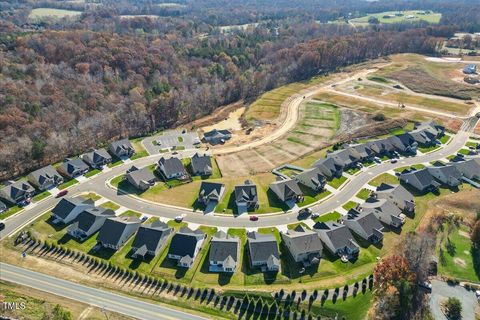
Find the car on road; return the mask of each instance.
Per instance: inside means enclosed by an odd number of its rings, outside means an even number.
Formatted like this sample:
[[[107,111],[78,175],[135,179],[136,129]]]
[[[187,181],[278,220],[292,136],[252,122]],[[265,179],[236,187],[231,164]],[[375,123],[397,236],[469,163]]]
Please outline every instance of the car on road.
[[[0,230],[3,230],[5,228],[5,224],[3,220],[0,220]]]
[[[390,163],[392,163],[393,164],[398,162],[398,159],[394,159],[396,158],[392,159],[391,158]]]
[[[427,281],[420,282],[419,281],[418,286],[430,292],[432,291],[432,286],[431,282],[427,280]]]
[[[321,215],[318,213],[312,213],[311,215],[311,219],[315,219],[319,217]]]
[[[57,194],[55,197],[58,198],[62,197],[68,194],[68,190],[64,190],[62,191],[61,191],[58,193]]]
[[[373,161],[377,163],[381,163],[381,159],[379,157],[375,157],[374,156]]]
[[[256,216],[250,216],[249,219],[251,221],[258,221],[258,217]]]
[[[178,223],[183,221],[183,216],[177,216],[173,219],[177,222],[178,222]]]

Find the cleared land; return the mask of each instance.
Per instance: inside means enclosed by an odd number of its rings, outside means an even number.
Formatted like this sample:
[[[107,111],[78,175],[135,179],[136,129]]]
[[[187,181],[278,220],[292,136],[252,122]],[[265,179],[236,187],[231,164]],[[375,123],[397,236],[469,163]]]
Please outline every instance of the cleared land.
[[[41,20],[50,17],[56,18],[75,17],[76,17],[83,13],[80,11],[66,10],[62,9],[44,8],[36,8],[31,11],[28,17],[33,20]]]
[[[441,18],[441,14],[437,13],[421,11],[392,11],[388,12],[384,12],[372,14],[368,14],[367,16],[350,20],[348,21],[356,25],[363,25],[368,24],[369,19],[373,17],[378,19],[380,23],[384,24],[401,23],[424,21],[435,24],[439,22]]]

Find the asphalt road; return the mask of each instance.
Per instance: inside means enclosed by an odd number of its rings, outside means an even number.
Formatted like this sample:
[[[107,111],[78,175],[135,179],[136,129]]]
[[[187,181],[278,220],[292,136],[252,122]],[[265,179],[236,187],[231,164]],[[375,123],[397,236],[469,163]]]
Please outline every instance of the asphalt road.
[[[0,279],[26,286],[43,291],[91,305],[138,319],[153,320],[174,320],[178,319],[185,320],[194,320],[207,319],[187,313],[155,304],[149,303],[122,295],[82,285],[46,275],[4,263],[0,263]]]
[[[475,319],[475,309],[478,305],[477,299],[473,291],[468,291],[464,288],[460,286],[451,286],[444,282],[436,280],[432,280],[432,291],[430,295],[430,308],[433,316],[435,320],[447,320],[447,318],[441,310],[441,306],[442,302],[450,297],[456,297],[461,301],[462,305],[462,319]]]

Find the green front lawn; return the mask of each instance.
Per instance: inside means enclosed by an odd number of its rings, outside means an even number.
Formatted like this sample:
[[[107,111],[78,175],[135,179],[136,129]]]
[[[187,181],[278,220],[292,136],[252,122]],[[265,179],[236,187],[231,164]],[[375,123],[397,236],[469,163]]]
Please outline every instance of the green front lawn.
[[[102,197],[97,194],[92,192],[90,193],[81,195],[82,197],[86,199],[90,199],[94,201],[99,201],[97,200],[102,199],[100,198]]]
[[[0,219],[5,219],[15,214],[23,209],[23,208],[17,205],[11,205],[7,203],[6,202],[7,209],[5,212],[1,213],[0,214]]]
[[[443,144],[445,144],[450,140],[451,136],[447,134],[446,134],[440,138],[439,141]]]
[[[94,169],[90,171],[85,174],[84,176],[88,178],[98,174],[102,171],[98,169]]]
[[[357,193],[356,197],[363,200],[367,200],[370,197],[371,191],[367,189],[363,189],[358,193]]]
[[[110,209],[114,211],[118,210],[121,207],[117,204],[112,202],[112,201],[108,201],[106,202],[101,204],[100,207],[102,207],[106,209]]]
[[[458,153],[465,155],[469,155],[470,151],[471,150],[465,149],[461,149]]]
[[[324,190],[323,192],[317,193],[304,192],[304,201],[298,204],[299,207],[304,207],[312,204],[319,201],[324,198],[331,194],[331,192],[327,190]]]
[[[336,211],[328,213],[322,215],[315,219],[313,220],[316,222],[322,222],[333,221],[337,221],[341,216],[341,214]]]
[[[48,191],[43,191],[42,193],[38,194],[33,197],[33,201],[36,202],[40,201],[46,198],[52,194]]]
[[[407,166],[408,167],[403,167],[395,169],[393,170],[396,172],[401,172],[406,169],[414,168],[418,170],[425,168],[426,167],[422,164],[415,164],[417,165],[413,165],[409,167]]]
[[[347,211],[349,211],[351,209],[355,208],[358,204],[359,203],[352,201],[350,201],[348,202],[341,207],[343,208]]]
[[[377,187],[381,185],[382,183],[391,184],[398,184],[399,182],[397,178],[397,177],[387,173],[385,173],[378,176],[369,182],[370,185]]]
[[[344,176],[342,176],[338,178],[333,178],[332,180],[328,182],[329,185],[334,188],[337,189],[347,181],[347,178]]]
[[[67,188],[79,182],[77,181],[79,180],[73,179],[70,180],[58,186],[58,189],[62,190]]]
[[[433,145],[435,146],[423,147],[418,147],[418,150],[423,153],[431,152],[440,148],[442,146],[437,145]]]

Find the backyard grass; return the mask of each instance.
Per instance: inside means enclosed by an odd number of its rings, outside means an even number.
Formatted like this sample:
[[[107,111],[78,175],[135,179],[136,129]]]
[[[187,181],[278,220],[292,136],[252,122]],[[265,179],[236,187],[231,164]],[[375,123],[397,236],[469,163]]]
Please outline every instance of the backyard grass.
[[[357,193],[356,197],[363,200],[367,200],[370,197],[371,191],[367,189],[363,189],[358,193]]]
[[[70,180],[58,186],[58,189],[62,190],[67,188],[79,182],[77,181],[79,180],[73,179]]]
[[[38,194],[33,197],[33,201],[36,202],[40,201],[46,198],[52,194],[48,191],[44,191]]]
[[[338,178],[333,178],[332,180],[328,182],[328,186],[329,185],[334,188],[337,189],[347,181],[347,178],[344,176],[342,176]]]
[[[378,176],[369,182],[369,184],[375,187],[377,187],[381,185],[382,183],[391,184],[397,184],[399,183],[397,177],[394,176],[388,173],[385,173]]]
[[[88,178],[98,174],[102,171],[98,169],[94,169],[90,171],[85,174],[84,176]]]

